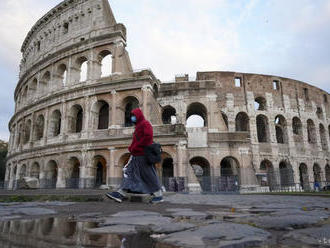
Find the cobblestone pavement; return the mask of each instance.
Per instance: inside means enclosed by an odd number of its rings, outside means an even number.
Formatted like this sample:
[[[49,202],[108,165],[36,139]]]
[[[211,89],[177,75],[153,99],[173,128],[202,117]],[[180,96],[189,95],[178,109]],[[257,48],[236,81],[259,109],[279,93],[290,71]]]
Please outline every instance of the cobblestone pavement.
[[[109,200],[102,202],[89,202],[79,203],[55,202],[0,203],[0,231],[8,231],[5,227],[10,221],[33,220],[49,217],[58,217],[70,222],[74,221],[78,223],[98,223],[83,230],[90,235],[120,235],[120,236],[105,239],[114,243],[113,247],[250,247],[330,247],[330,198],[324,197],[251,195],[213,195],[173,194],[165,197],[165,202],[157,205],[142,203],[124,202],[120,204]],[[145,235],[151,238],[153,243],[145,244]],[[0,244],[4,236],[0,234]],[[19,230],[16,232],[22,235],[23,231]],[[59,238],[52,243],[60,242]]]

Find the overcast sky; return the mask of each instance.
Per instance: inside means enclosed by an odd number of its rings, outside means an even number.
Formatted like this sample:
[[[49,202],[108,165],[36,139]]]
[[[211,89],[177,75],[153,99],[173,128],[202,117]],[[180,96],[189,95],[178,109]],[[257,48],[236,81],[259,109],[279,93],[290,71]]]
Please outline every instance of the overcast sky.
[[[117,21],[125,24],[128,31],[128,49],[134,69],[151,68],[157,77],[164,81],[171,81],[176,74],[189,73],[193,78],[197,71],[220,70],[268,74],[282,76],[304,81],[330,92],[330,0],[133,0],[109,0],[111,6]],[[1,80],[0,103],[0,139],[9,140],[8,123],[14,111],[13,93],[18,79],[18,67],[21,56],[20,47],[27,33],[36,21],[61,1],[57,0],[0,0],[0,72]]]

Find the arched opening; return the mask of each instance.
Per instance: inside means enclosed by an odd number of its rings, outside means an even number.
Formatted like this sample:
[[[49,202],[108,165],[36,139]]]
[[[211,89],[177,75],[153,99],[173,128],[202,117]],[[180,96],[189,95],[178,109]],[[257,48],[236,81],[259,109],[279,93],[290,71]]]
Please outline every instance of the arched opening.
[[[244,112],[241,112],[237,114],[235,121],[236,131],[238,132],[240,131],[245,132],[249,131],[249,119],[248,115]]]
[[[303,190],[310,190],[309,179],[308,172],[308,168],[306,164],[302,163],[299,166],[300,182],[300,184]]]
[[[46,71],[43,75],[39,83],[39,85],[40,93],[44,93],[48,91],[47,90],[50,85],[49,85],[51,77],[51,75],[49,71]]]
[[[260,164],[260,169],[261,173],[260,176],[258,174],[257,177],[258,181],[261,186],[268,186],[270,190],[272,190],[276,189],[277,184],[276,179],[276,175],[274,171],[274,168],[272,164],[269,160],[263,160]]]
[[[292,123],[293,137],[296,144],[301,144],[301,143],[303,140],[302,123],[301,120],[297,117],[295,117],[292,119]]]
[[[255,110],[257,110],[262,111],[267,110],[266,99],[263,97],[257,97],[255,100]]]
[[[111,75],[112,73],[112,56],[110,52],[106,50],[103,50],[99,55],[100,62],[101,66],[101,77],[107,77]]]
[[[329,182],[330,184],[330,166],[328,163],[325,167],[325,175],[327,185]]]
[[[38,141],[42,139],[44,135],[44,126],[45,122],[44,117],[43,115],[39,115],[36,120],[34,130],[34,140]]]
[[[79,133],[82,131],[83,123],[83,110],[81,106],[77,104],[77,105],[72,106],[70,113],[68,117],[69,123],[69,131],[72,133]]]
[[[100,187],[98,186],[104,185],[106,184],[107,170],[107,164],[105,158],[101,156],[95,156],[94,159],[95,177],[95,187]]]
[[[323,125],[321,124],[319,124],[319,129],[321,142],[322,150],[327,151],[328,149],[327,137],[325,136],[327,135],[326,132],[326,131]]]
[[[169,154],[165,153],[164,153],[162,157],[164,157],[162,161],[162,168],[161,175],[162,183],[168,192],[169,191],[177,191],[177,187],[176,182],[172,179],[174,179],[174,168],[173,159]]]
[[[28,86],[26,86],[23,91],[23,95],[22,96],[23,102],[27,103],[28,101]]]
[[[20,169],[19,172],[19,179],[23,179],[26,175],[26,166],[27,165],[23,164]]]
[[[212,187],[211,186],[211,177],[210,179],[211,174],[210,169],[210,165],[208,161],[205,158],[201,157],[193,157],[189,162],[193,170],[194,174],[198,181],[202,190],[202,191],[207,192],[211,191]]]
[[[227,157],[223,158],[220,164],[220,175],[219,190],[222,191],[237,191],[239,190],[240,180],[239,165],[238,160],[232,157]]]
[[[35,78],[34,78],[29,87],[29,96],[32,98],[36,96],[38,84],[38,80]]]
[[[30,141],[31,125],[32,121],[31,123],[31,120],[27,120],[25,124],[24,133],[23,143],[26,144]]]
[[[42,233],[45,236],[50,235],[50,234],[53,229],[54,223],[54,219],[52,216],[51,218],[43,219],[40,220],[40,225]]]
[[[317,107],[316,113],[319,119],[323,119],[323,111],[321,107]]]
[[[100,100],[95,103],[94,103],[91,111],[92,125],[93,129],[103,130],[104,129],[108,129],[110,120],[109,115],[110,117],[109,110],[109,105],[106,101],[102,100]]]
[[[316,182],[320,183],[321,181],[321,170],[320,166],[316,163],[314,163],[313,168],[314,182]]]
[[[58,173],[58,167],[57,163],[53,160],[50,160],[47,164],[45,170],[45,179],[42,180],[42,188],[56,188],[57,179]]]
[[[287,128],[287,124],[285,118],[281,115],[277,115],[279,116],[276,116],[274,124],[275,124],[276,134],[277,143],[284,144],[284,143],[286,144],[288,143]]]
[[[285,161],[281,161],[279,165],[280,181],[281,187],[287,187],[292,186],[294,185],[294,181],[293,172],[291,165],[289,163]]]
[[[208,125],[207,109],[206,108],[203,104],[196,102],[191,104],[190,104],[187,109],[186,118],[186,127],[207,127]]]
[[[163,108],[162,117],[163,124],[175,124],[176,122],[176,112],[175,108],[174,108],[171,106],[167,106]]]
[[[69,165],[67,169],[68,171],[68,176],[66,180],[66,187],[69,188],[79,188],[80,172],[80,163],[79,159],[75,157],[71,157],[68,162]]]
[[[125,127],[130,127],[134,125],[131,121],[131,111],[139,107],[139,101],[134,97],[130,96],[130,97],[125,98],[123,102],[124,102],[125,110],[124,119],[125,117]]]
[[[50,120],[49,127],[49,131],[50,137],[54,137],[58,136],[61,132],[61,112],[58,110],[54,110],[52,114]]]
[[[65,64],[61,64],[58,66],[57,73],[59,78],[60,84],[61,85],[65,86],[66,85],[67,77],[67,66]]]
[[[316,144],[317,143],[316,136],[316,131],[314,123],[311,119],[308,119],[307,124],[308,141],[308,143],[312,144]]]
[[[258,142],[261,143],[266,143],[270,141],[269,128],[268,122],[268,118],[266,116],[262,115],[258,115],[256,119],[257,130]]]
[[[65,221],[62,226],[62,232],[64,237],[68,239],[72,238],[76,233],[77,231],[77,222],[71,221],[69,222]]]
[[[229,124],[228,123],[228,119],[227,115],[223,112],[221,112],[222,117],[225,125],[225,129],[228,131]]]
[[[77,59],[76,63],[78,68],[79,68],[78,70],[79,74],[79,78],[78,82],[83,82],[87,80],[88,63],[88,61],[86,57],[81,57]]]
[[[30,175],[32,177],[39,179],[40,175],[40,165],[36,162],[34,162],[31,168]]]

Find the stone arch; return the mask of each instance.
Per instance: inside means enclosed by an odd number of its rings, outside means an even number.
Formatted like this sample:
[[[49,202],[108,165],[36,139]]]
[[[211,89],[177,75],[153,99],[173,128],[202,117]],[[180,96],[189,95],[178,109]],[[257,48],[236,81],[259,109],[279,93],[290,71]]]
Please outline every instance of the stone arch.
[[[310,190],[309,180],[308,169],[307,165],[305,163],[301,163],[299,166],[299,172],[300,180],[300,184],[303,190]]]
[[[258,178],[259,184],[262,186],[269,186],[269,189],[272,190],[276,189],[277,184],[276,179],[276,177],[273,165],[270,160],[264,159],[260,164],[260,171],[264,174],[266,174],[266,178],[265,179],[263,174],[261,178]]]
[[[131,111],[134,109],[139,107],[139,102],[137,98],[133,96],[127,96],[123,101],[123,105],[121,106],[125,106],[124,113],[124,126],[127,127],[133,126],[133,123],[131,121]]]
[[[250,130],[249,123],[249,119],[248,115],[244,112],[239,112],[236,116],[235,120],[235,124],[236,130],[237,132],[241,131],[246,132]]]
[[[128,162],[131,155],[130,153],[126,153],[122,155],[121,155],[118,161],[118,166],[121,168],[123,168]]]
[[[255,110],[258,110],[263,111],[267,110],[267,103],[265,98],[260,96],[256,98],[255,99]]]
[[[29,87],[29,96],[31,97],[35,97],[37,92],[38,85],[38,81],[37,78],[34,78],[30,84]]]
[[[49,71],[46,71],[41,78],[41,80],[39,82],[39,87],[40,93],[45,93],[50,85],[49,84],[51,79],[51,75]]]
[[[281,187],[286,187],[293,186],[294,184],[294,178],[293,171],[292,167],[288,161],[284,160],[282,160],[279,164],[279,165],[280,183]]]
[[[293,137],[295,142],[297,143],[301,143],[303,140],[302,121],[301,123],[301,120],[297,117],[293,117],[292,122]]]
[[[162,183],[166,190],[173,191],[177,190],[176,189],[175,182],[173,181],[174,175],[174,164],[172,156],[166,152],[163,152],[162,155],[161,169],[159,172],[159,178],[161,179]],[[157,169],[157,164],[156,167]]]
[[[277,143],[283,144],[287,144],[288,142],[287,127],[287,123],[285,117],[281,115],[277,115],[275,118],[275,122],[274,120],[276,135]]]
[[[198,181],[203,192],[204,191],[211,191],[211,171],[210,164],[206,158],[197,156],[192,158],[189,161],[190,165],[193,170],[194,175]]]
[[[44,134],[44,130],[45,120],[43,115],[41,113],[37,118],[35,123],[34,130],[34,136],[33,140],[38,141],[42,139]]]
[[[324,128],[323,124],[320,123],[319,125],[319,129],[321,142],[322,150],[327,151],[328,149],[327,137],[325,136],[327,135],[326,132],[325,128]]]
[[[31,167],[30,174],[30,176],[38,179],[40,178],[40,166],[38,162],[34,162]]]
[[[93,159],[94,170],[95,180],[95,186],[98,187],[107,183],[106,181],[107,179],[107,163],[106,159],[102,156],[100,155],[96,155]]]
[[[88,66],[88,59],[84,56],[77,58],[76,63],[77,68],[78,72],[78,77],[79,77],[77,81],[79,82],[83,82],[87,80]]]
[[[162,111],[162,118],[163,124],[170,124],[172,123],[172,119],[175,118],[176,120],[176,109],[173,107],[169,105],[168,105],[164,107]]]
[[[22,179],[26,176],[27,168],[26,164],[24,164],[20,167],[19,174],[19,179]]]
[[[203,124],[197,126],[200,127],[200,126],[207,127],[208,125],[208,116],[207,109],[203,104],[198,102],[193,102],[195,103],[191,103],[187,108],[186,117],[186,126],[189,126],[194,126],[193,123],[191,125],[190,124],[190,120],[192,120],[194,123],[193,118],[197,118],[198,115],[199,119],[203,119]]]
[[[315,163],[314,162],[313,169],[314,182],[316,182],[320,183],[322,181],[321,176],[321,166],[320,168],[319,164]]]
[[[240,168],[238,160],[234,157],[230,156],[227,156],[222,159],[220,163],[220,175],[219,190],[222,191],[237,191],[240,184]]]
[[[49,160],[44,169],[45,178],[41,179],[41,188],[56,188],[56,185],[58,177],[58,163],[54,160]]]
[[[100,130],[104,129],[108,129],[110,120],[109,104],[105,101],[104,100],[100,100],[96,102],[93,105],[91,113],[92,115],[92,125],[93,129],[97,129]]]
[[[316,112],[316,114],[319,119],[323,119],[323,112],[322,107],[319,107],[318,105]]]
[[[325,178],[327,183],[330,183],[330,166],[328,163],[325,167]]]
[[[58,137],[56,136],[60,135],[61,131],[62,118],[60,110],[54,110],[51,115],[51,116],[49,124],[49,136],[52,137]]]
[[[23,143],[26,144],[30,141],[31,127],[32,123],[30,119],[26,121],[24,127],[24,132]]]
[[[65,86],[67,82],[67,68],[66,64],[60,64],[57,68],[57,75],[59,79],[60,86]]]
[[[265,143],[270,142],[269,126],[268,122],[268,118],[264,115],[258,115],[256,118],[257,131],[258,141],[260,143]]]
[[[100,72],[101,77],[107,77],[111,75],[112,73],[112,56],[110,51],[108,50],[104,50],[100,52],[98,56],[100,65],[100,69],[101,73]]]
[[[76,157],[70,157],[68,161],[67,171],[66,182],[66,188],[79,188],[80,174],[80,168],[81,164],[79,159]]]
[[[308,143],[312,144],[316,144],[317,143],[316,134],[316,130],[315,125],[313,121],[314,120],[308,119],[307,122],[307,129],[308,139]]]
[[[69,112],[68,119],[69,128],[69,132],[74,133],[79,133],[82,131],[83,125],[83,119],[84,113],[83,109],[80,104],[76,104],[72,106]]]

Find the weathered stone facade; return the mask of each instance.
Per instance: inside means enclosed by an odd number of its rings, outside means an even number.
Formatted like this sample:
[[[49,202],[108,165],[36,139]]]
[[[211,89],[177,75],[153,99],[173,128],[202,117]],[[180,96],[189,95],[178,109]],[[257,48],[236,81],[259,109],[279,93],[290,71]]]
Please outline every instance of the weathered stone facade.
[[[176,181],[176,190],[204,191],[253,190],[264,190],[290,188],[309,189],[314,181],[323,182],[330,181],[329,149],[330,129],[330,99],[328,93],[305,83],[281,77],[231,72],[198,72],[196,81],[189,81],[188,75],[177,77],[174,83],[161,83],[150,70],[133,71],[126,49],[126,30],[124,25],[116,22],[107,0],[66,0],[50,11],[35,24],[27,36],[22,46],[23,58],[20,67],[20,77],[15,92],[16,110],[9,124],[10,134],[9,151],[6,175],[6,187],[14,190],[25,176],[39,178],[41,188],[59,188],[72,187],[89,188],[104,185],[117,187],[122,177],[122,168],[129,156],[127,148],[130,143],[133,127],[129,120],[129,113],[132,108],[139,106],[154,126],[154,139],[163,145],[163,163],[158,165],[159,174],[170,187]],[[197,114],[204,119],[204,127],[186,128],[187,118]],[[104,70],[111,68],[111,73],[105,75]],[[105,60],[110,58],[111,63],[106,64]]]

